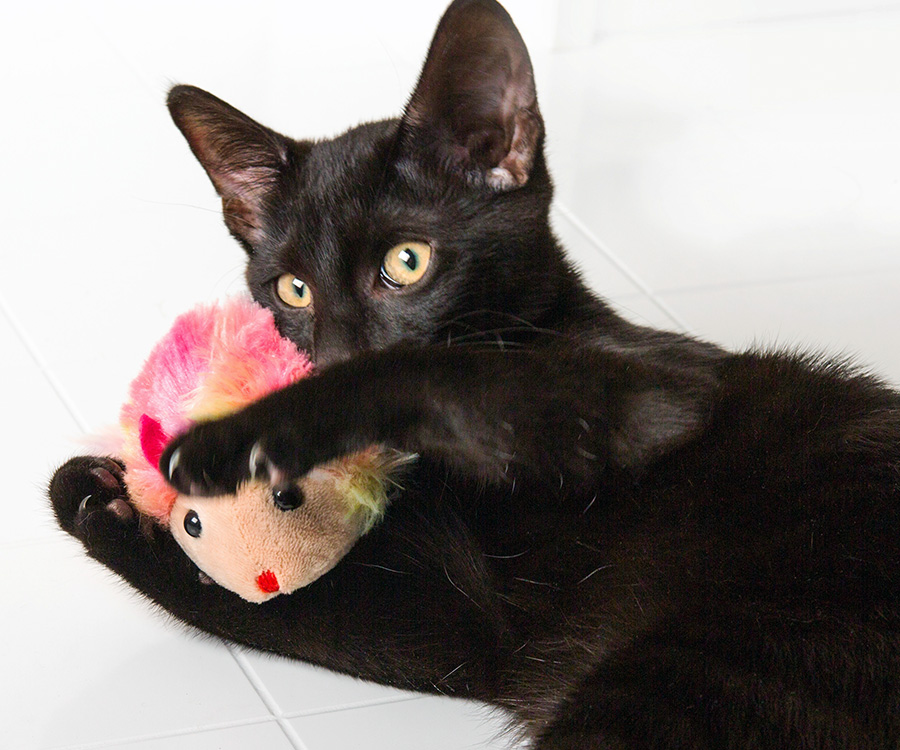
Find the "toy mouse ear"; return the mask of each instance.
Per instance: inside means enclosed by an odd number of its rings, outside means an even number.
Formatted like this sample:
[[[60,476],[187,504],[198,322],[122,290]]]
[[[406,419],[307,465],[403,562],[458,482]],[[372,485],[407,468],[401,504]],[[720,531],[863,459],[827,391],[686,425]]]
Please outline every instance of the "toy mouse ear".
[[[524,42],[508,13],[495,0],[456,0],[449,7],[438,26],[416,88],[406,109],[402,122],[404,136],[422,151],[436,157],[440,165],[462,173],[471,182],[506,191],[521,186],[528,181],[543,136],[543,123],[537,103],[532,65]]]
[[[152,467],[157,468],[163,452],[171,439],[165,432],[159,422],[146,414],[142,414],[139,423],[139,439],[142,453]]]
[[[170,90],[167,103],[172,118],[210,178],[222,201],[225,222],[231,232],[249,253],[266,237],[268,208],[276,196],[291,155],[292,141],[260,124],[228,104],[209,93],[193,86],[177,85]]]

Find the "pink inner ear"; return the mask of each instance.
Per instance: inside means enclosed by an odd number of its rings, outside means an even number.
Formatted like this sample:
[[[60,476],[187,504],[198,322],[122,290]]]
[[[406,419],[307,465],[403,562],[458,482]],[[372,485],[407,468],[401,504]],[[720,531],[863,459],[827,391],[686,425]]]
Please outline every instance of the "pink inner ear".
[[[160,423],[145,413],[140,416],[140,443],[143,454],[152,467],[157,468],[162,454],[171,439],[164,431]]]

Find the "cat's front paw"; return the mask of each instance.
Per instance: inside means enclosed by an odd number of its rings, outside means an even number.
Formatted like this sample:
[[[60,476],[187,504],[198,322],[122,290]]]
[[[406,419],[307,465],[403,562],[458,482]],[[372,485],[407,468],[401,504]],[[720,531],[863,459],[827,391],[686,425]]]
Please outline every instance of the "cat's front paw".
[[[264,427],[249,409],[229,417],[196,426],[170,444],[161,456],[160,469],[174,488],[183,494],[211,496],[233,494],[241,483],[253,479],[261,479],[278,486],[299,478],[310,466],[301,466],[293,437]]]
[[[106,457],[82,456],[69,460],[56,471],[49,484],[49,497],[60,527],[88,545],[96,537],[100,527],[119,528],[137,523],[137,513],[130,503],[124,480],[124,468],[119,461]]]

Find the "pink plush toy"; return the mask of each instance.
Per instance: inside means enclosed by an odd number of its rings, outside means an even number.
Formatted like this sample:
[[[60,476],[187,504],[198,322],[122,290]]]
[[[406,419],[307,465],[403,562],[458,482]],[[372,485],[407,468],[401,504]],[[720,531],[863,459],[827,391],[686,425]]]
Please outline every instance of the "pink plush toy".
[[[258,603],[308,584],[332,568],[385,511],[387,487],[394,473],[412,457],[373,448],[316,468],[296,484],[300,492],[274,493],[272,485],[256,480],[243,484],[235,495],[211,498],[181,496],[166,483],[158,469],[159,459],[169,441],[199,421],[222,417],[274,390],[307,376],[312,368],[307,358],[277,332],[271,313],[250,300],[242,298],[198,308],[179,317],[171,330],[154,348],[139,376],[134,380],[120,418],[123,442],[120,454],[126,466],[125,481],[136,509],[168,528],[187,554],[208,577],[250,601]]]

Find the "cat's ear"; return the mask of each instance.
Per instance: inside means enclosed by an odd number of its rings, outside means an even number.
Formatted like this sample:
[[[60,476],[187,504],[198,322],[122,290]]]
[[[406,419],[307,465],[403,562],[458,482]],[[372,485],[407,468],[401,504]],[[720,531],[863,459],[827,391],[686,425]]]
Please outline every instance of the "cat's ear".
[[[508,190],[522,186],[528,181],[543,135],[543,122],[538,109],[532,65],[525,45],[509,14],[495,0],[456,0],[448,8],[437,29],[417,85],[403,116],[401,134],[421,155],[436,157],[442,166],[465,175],[468,180],[500,190]]]
[[[265,238],[267,209],[277,194],[287,164],[290,147],[288,139],[261,125],[225,102],[203,90],[192,86],[178,85],[170,90],[167,102],[172,119],[185,137],[192,151],[207,173],[222,201],[225,222],[231,232],[250,253]]]

